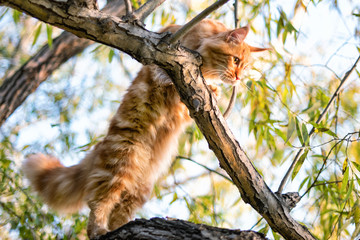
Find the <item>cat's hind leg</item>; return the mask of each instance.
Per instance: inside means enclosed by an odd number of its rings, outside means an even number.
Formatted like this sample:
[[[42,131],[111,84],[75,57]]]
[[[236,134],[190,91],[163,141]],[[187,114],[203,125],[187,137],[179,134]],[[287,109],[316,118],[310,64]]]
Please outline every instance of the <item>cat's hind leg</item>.
[[[115,175],[115,176],[110,172],[103,169],[96,169],[91,175],[91,179],[88,184],[88,192],[90,193],[88,197],[88,205],[90,209],[90,213],[87,227],[88,235],[90,239],[108,232],[108,223],[110,215],[116,205],[120,202],[120,198],[125,188],[125,184],[122,178]]]
[[[108,226],[107,228],[110,214],[116,205],[120,201],[118,197],[122,194],[118,191],[109,191],[99,199],[94,199],[89,201],[88,204],[90,209],[90,213],[88,221],[87,231],[90,239],[105,234],[109,231]]]
[[[115,207],[111,213],[109,220],[108,225],[109,230],[112,231],[120,227],[128,222],[133,219],[134,216],[137,209],[141,208],[148,199],[151,192],[152,186],[145,186],[145,184],[140,187],[138,193],[133,193],[131,194],[125,190],[122,194],[120,202]]]

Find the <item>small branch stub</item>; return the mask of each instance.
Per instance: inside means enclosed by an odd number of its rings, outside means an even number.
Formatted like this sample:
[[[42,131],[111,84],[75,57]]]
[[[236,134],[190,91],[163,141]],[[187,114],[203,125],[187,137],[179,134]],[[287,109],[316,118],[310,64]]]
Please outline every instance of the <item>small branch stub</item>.
[[[199,112],[201,106],[203,101],[198,96],[194,96],[192,100],[192,103],[194,107],[195,111],[195,112]]]
[[[290,210],[289,211],[294,208],[295,208],[297,203],[301,200],[301,198],[298,192],[291,192],[284,194],[279,193],[277,192],[276,194],[279,199],[281,199],[281,202],[284,204],[282,205],[286,207]]]

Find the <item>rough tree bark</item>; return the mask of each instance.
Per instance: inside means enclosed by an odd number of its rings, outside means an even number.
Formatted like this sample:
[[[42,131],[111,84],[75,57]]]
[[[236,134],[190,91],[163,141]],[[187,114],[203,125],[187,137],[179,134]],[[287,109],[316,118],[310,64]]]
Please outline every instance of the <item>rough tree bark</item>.
[[[99,237],[95,240],[124,240],[128,239],[137,240],[214,240],[218,239],[227,240],[267,240],[263,234],[252,231],[233,230],[208,226],[201,224],[195,224],[187,221],[158,218],[153,218],[149,220],[137,219],[129,223],[114,231]]]
[[[237,142],[217,107],[215,99],[205,84],[200,71],[201,57],[197,54],[181,47],[182,46],[168,44],[169,35],[150,32],[132,21],[123,21],[116,17],[98,11],[90,1],[75,1],[27,0],[0,0],[0,5],[5,5],[24,12],[43,21],[71,32],[78,36],[96,41],[118,49],[127,53],[143,64],[155,64],[165,69],[172,78],[174,84],[182,100],[189,109],[191,115],[194,119],[220,162],[220,166],[225,169],[237,187],[244,201],[249,204],[265,218],[273,230],[279,232],[285,239],[314,239],[308,229],[297,222],[290,216],[290,210],[279,197],[270,190]]]

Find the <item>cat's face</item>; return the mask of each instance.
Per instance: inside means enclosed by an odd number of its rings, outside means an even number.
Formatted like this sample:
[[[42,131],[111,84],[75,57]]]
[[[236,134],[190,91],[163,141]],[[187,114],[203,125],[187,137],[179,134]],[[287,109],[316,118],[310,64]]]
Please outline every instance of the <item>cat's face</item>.
[[[249,64],[250,56],[251,52],[267,50],[268,49],[255,48],[248,45],[243,41],[248,33],[249,29],[247,26],[245,27],[221,33],[206,39],[204,39],[198,51],[199,51],[203,58],[202,74],[206,78],[217,78],[228,84],[235,84],[239,80],[240,80],[243,72]]]

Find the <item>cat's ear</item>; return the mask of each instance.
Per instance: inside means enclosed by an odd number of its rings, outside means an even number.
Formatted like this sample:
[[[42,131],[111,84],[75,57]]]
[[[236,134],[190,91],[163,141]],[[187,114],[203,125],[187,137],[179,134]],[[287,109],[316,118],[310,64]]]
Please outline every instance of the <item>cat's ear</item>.
[[[270,48],[266,48],[254,47],[249,45],[250,51],[251,52],[260,52],[264,51],[273,50]]]
[[[231,31],[228,32],[226,36],[226,40],[227,42],[231,42],[237,44],[243,42],[247,35],[249,31],[249,27],[247,24],[246,26],[241,28],[235,29]]]

